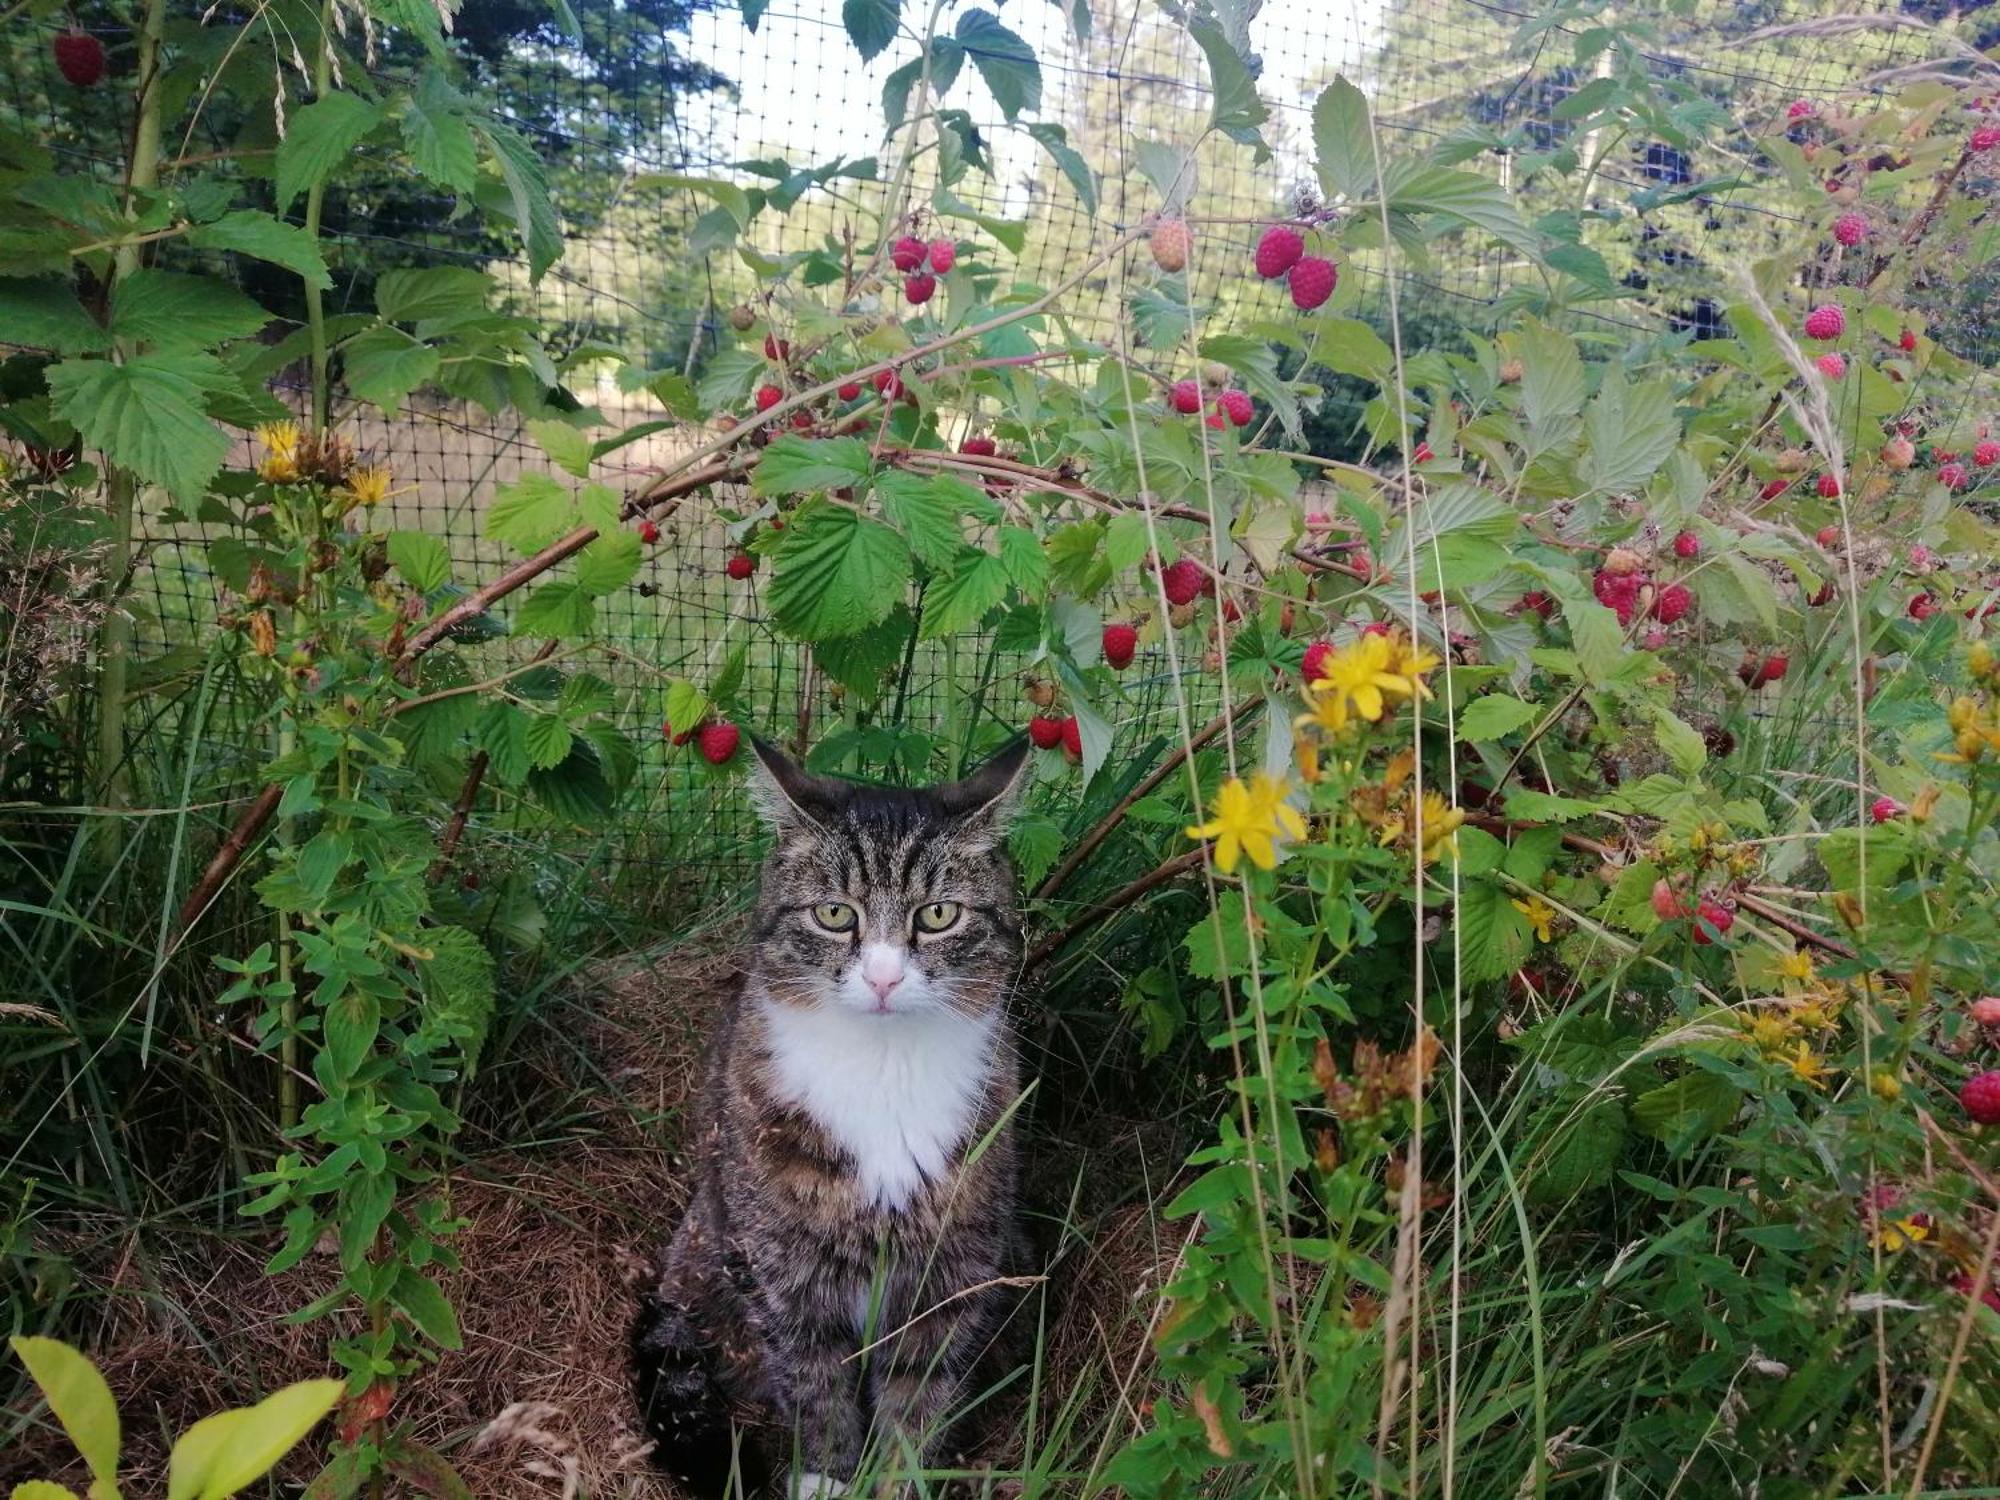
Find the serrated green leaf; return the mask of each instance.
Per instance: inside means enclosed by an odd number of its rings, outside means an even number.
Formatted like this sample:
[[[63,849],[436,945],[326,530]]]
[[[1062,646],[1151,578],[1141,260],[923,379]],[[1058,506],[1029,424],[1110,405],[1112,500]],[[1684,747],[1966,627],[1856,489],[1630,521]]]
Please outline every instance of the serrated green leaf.
[[[773,576],[765,595],[775,622],[795,638],[815,640],[851,634],[880,621],[901,601],[910,575],[910,552],[900,535],[889,527],[840,506],[818,504],[793,522],[773,558]]]
[[[1372,136],[1369,104],[1361,90],[1343,76],[1337,76],[1319,95],[1313,107],[1313,136],[1316,169],[1323,193],[1330,199],[1343,198],[1362,203],[1372,202],[1378,197],[1375,143]]]
[[[727,213],[734,229],[739,231],[748,227],[754,212],[749,194],[741,187],[723,180],[682,173],[661,172],[640,174],[629,184],[632,189],[656,188],[699,193],[710,198]]]
[[[536,713],[528,716],[523,741],[529,764],[532,769],[548,769],[558,765],[567,757],[572,740],[572,732],[565,718],[555,714]]]
[[[1617,365],[1612,366],[1586,414],[1584,424],[1587,446],[1583,464],[1584,477],[1595,493],[1622,494],[1642,487],[1664,463],[1680,440],[1680,423],[1674,408],[1672,389],[1665,381],[1649,381],[1627,386]]]
[[[521,474],[516,480],[499,486],[486,514],[485,536],[513,546],[524,553],[535,553],[575,528],[576,504],[569,490],[551,475],[534,471]]]
[[[292,114],[275,156],[277,210],[284,213],[300,193],[325,180],[335,167],[341,165],[381,119],[379,107],[349,92],[333,91]]]
[[[521,605],[514,619],[515,634],[561,639],[583,637],[591,634],[596,624],[595,602],[591,594],[574,582],[558,581],[541,584]]]
[[[214,278],[144,267],[119,281],[112,292],[109,330],[116,339],[165,352],[205,349],[228,340],[253,335],[271,321],[271,314],[239,290]]]
[[[768,497],[857,486],[867,479],[874,465],[867,442],[857,437],[808,440],[789,433],[774,440],[762,452],[752,476],[753,493]]]
[[[955,28],[955,37],[977,69],[1006,121],[1012,122],[1020,113],[1038,111],[1042,92],[1041,70],[1033,49],[989,11],[974,9],[961,13]]]
[[[1050,571],[1049,560],[1040,540],[1033,532],[1022,526],[1008,526],[1000,529],[997,537],[1000,556],[1010,581],[1023,597],[1034,598],[1041,596],[1047,588]]]
[[[530,768],[525,741],[528,715],[513,704],[502,701],[489,704],[475,729],[475,742],[488,756],[493,773],[503,784],[519,785]]]
[[[231,212],[212,222],[193,227],[186,236],[189,246],[197,250],[231,252],[274,264],[297,274],[308,284],[325,291],[333,284],[316,238],[298,226],[288,224],[267,213],[248,209]]]
[[[1531,953],[1531,935],[1524,919],[1502,886],[1479,879],[1463,886],[1458,907],[1459,947],[1463,976],[1469,982],[1501,978],[1516,972]]]
[[[824,673],[864,699],[873,700],[903,661],[913,627],[913,618],[907,606],[900,604],[883,621],[847,636],[815,642],[812,659]]]
[[[511,200],[515,222],[527,254],[530,283],[538,283],[545,272],[563,254],[562,228],[549,193],[545,171],[538,155],[521,135],[489,118],[476,117],[473,127],[489,146]]]
[[[206,397],[227,378],[220,365],[206,355],[161,353],[138,356],[119,364],[93,359],[67,360],[44,371],[55,413],[74,425],[85,442],[147,482],[158,484],[183,503],[194,504],[219,469],[229,449],[229,438],[205,414]]]
[[[1098,187],[1097,176],[1081,153],[1069,144],[1063,126],[1037,122],[1026,127],[1027,134],[1044,147],[1062,174],[1071,184],[1085,213],[1095,215],[1098,203]]]
[[[842,20],[850,39],[864,62],[872,61],[896,39],[900,18],[900,0],[843,0]]]
[[[112,335],[85,310],[68,284],[57,279],[0,278],[0,328],[5,328],[7,342],[67,355],[108,352],[112,346]]]
[[[1666,708],[1655,707],[1654,712],[1657,742],[1675,768],[1684,775],[1692,775],[1701,769],[1706,759],[1706,747],[1701,735],[1684,721]]]
[[[1615,1096],[1600,1095],[1583,1104],[1570,1095],[1560,1095],[1539,1110],[1527,1128],[1538,1143],[1529,1160],[1525,1186],[1527,1199],[1540,1205],[1557,1204],[1608,1183],[1624,1149],[1627,1128],[1623,1106]]]
[[[952,490],[932,479],[903,471],[890,471],[877,478],[874,489],[884,517],[906,538],[914,555],[933,569],[951,566],[966,546]]]
[[[575,582],[588,594],[600,597],[612,594],[626,587],[638,573],[641,565],[641,544],[637,535],[629,531],[618,530],[601,534],[578,553],[575,569]]]
[[[920,633],[922,639],[935,639],[969,630],[978,624],[1008,594],[1009,580],[1005,563],[994,554],[968,549],[952,572],[933,580],[924,594]]]
[[[1742,1100],[1742,1091],[1723,1077],[1706,1071],[1689,1071],[1671,1082],[1639,1095],[1631,1105],[1632,1120],[1642,1132],[1667,1145],[1677,1156],[1724,1130],[1734,1119]]]
[[[1459,738],[1468,742],[1494,741],[1528,724],[1536,718],[1538,711],[1534,706],[1506,694],[1491,694],[1473,700],[1458,717],[1456,727]]]
[[[578,478],[587,478],[594,456],[594,446],[590,438],[571,423],[557,419],[540,419],[527,422],[526,430],[551,461]]]
[[[1270,154],[1257,129],[1268,116],[1268,109],[1256,90],[1255,83],[1239,51],[1212,21],[1202,19],[1189,23],[1188,30],[1208,60],[1212,96],[1211,127],[1241,144],[1255,144],[1258,162],[1262,163]]]
[[[418,171],[427,179],[460,194],[470,194],[475,186],[477,160],[475,142],[465,118],[465,102],[437,66],[427,69],[404,100],[401,123],[404,145]]]
[[[1580,666],[1590,681],[1602,683],[1610,678],[1625,657],[1624,632],[1613,610],[1593,600],[1565,599],[1562,604],[1562,612],[1570,627]]]
[[[376,280],[375,301],[378,314],[388,322],[412,322],[484,312],[496,284],[487,273],[469,267],[448,265],[419,268],[402,268],[385,272]]]
[[[441,364],[438,350],[391,325],[367,330],[341,347],[344,383],[351,395],[378,406],[386,416],[395,416],[410,393],[436,378]]]

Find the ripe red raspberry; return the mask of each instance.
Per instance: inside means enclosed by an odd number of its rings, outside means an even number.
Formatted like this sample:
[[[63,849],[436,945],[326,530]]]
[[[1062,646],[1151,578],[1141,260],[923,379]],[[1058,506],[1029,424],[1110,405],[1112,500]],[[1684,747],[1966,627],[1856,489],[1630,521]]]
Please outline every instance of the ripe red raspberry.
[[[1697,920],[1693,929],[1693,940],[1700,945],[1708,945],[1714,941],[1706,929],[1711,927],[1717,936],[1725,938],[1733,926],[1734,915],[1732,910],[1710,898],[1705,897],[1698,902],[1696,910]]]
[[[1212,409],[1204,419],[1204,425],[1210,429],[1220,431],[1225,429],[1226,421],[1219,409]]]
[[[1988,1070],[1972,1077],[1962,1086],[1959,1096],[1962,1106],[1971,1118],[1982,1125],[2000,1123],[2000,1070]]]
[[[1300,260],[1304,250],[1304,241],[1298,231],[1287,225],[1272,225],[1266,229],[1260,238],[1254,254],[1255,269],[1260,277],[1269,280],[1285,275]]]
[[[1063,741],[1064,725],[1062,720],[1044,716],[1035,716],[1030,720],[1028,731],[1031,742],[1038,749],[1047,750],[1056,748]]]
[[[856,399],[861,395],[862,387],[860,383],[855,381],[845,381],[837,389],[837,398],[843,401],[851,401]]]
[[[1899,337],[1899,347],[1905,352],[1914,352],[1917,347],[1917,337],[1913,330],[1903,329]]]
[[[1908,438],[1899,435],[1887,440],[1881,451],[1881,459],[1885,467],[1898,471],[1907,470],[1915,460],[1915,448]]]
[[[1850,247],[1858,245],[1867,237],[1868,223],[1865,217],[1858,213],[1846,213],[1837,218],[1833,226],[1833,236],[1840,245]]]
[[[814,427],[815,423],[812,413],[805,409],[797,409],[791,415],[789,421],[791,426],[796,430],[808,430]]]
[[[724,721],[710,724],[701,729],[698,738],[698,750],[711,765],[722,765],[734,756],[740,744],[741,732],[736,724]]]
[[[1642,575],[1635,573],[1615,573],[1607,569],[1600,569],[1593,575],[1593,592],[1599,603],[1614,610],[1621,626],[1629,625],[1636,610],[1638,594],[1645,581]]]
[[[747,580],[755,573],[757,564],[755,556],[748,553],[736,553],[728,559],[725,570],[729,578],[740,581]]]
[[[1672,545],[1675,555],[1684,560],[1690,560],[1700,556],[1701,546],[1699,537],[1692,532],[1683,530],[1674,537]]]
[[[1324,304],[1334,291],[1338,280],[1337,268],[1333,262],[1321,257],[1309,256],[1298,260],[1289,271],[1289,284],[1291,299],[1295,307],[1303,312],[1313,310]]]
[[[1845,316],[1841,308],[1833,304],[1824,304],[1813,309],[1805,319],[1804,330],[1807,336],[1815,340],[1825,341],[1839,338],[1845,332]]]
[[[79,88],[92,87],[100,81],[105,70],[105,50],[100,40],[93,35],[72,29],[57,36],[52,43],[54,59],[61,74],[72,85]]]
[[[1947,489],[1955,491],[1965,488],[1969,480],[1969,473],[1963,464],[1956,462],[1947,462],[1940,465],[1937,471],[1937,478]]]
[[[2000,1313],[2000,1285],[1989,1271],[1987,1283],[1981,1295],[1981,1301],[1996,1313]],[[1963,1295],[1970,1296],[1976,1284],[1975,1279],[1966,1272],[1957,1272],[1948,1279],[1947,1286]],[[1994,1076],[1990,1074],[1981,1076]]]
[[[1830,580],[1826,580],[1821,586],[1807,601],[1810,606],[1820,607],[1830,603],[1835,596],[1834,583]]]
[[[1989,125],[1980,127],[1971,132],[1968,142],[1968,149],[1974,153],[1984,153],[2000,145],[2000,126]]]
[[[1789,120],[1799,120],[1813,117],[1817,112],[1817,107],[1812,101],[1802,98],[1793,100],[1788,106],[1786,113]]]
[[[1185,269],[1191,249],[1191,235],[1187,225],[1182,219],[1162,219],[1154,229],[1150,238],[1151,252],[1157,266],[1165,272],[1175,273]]]
[[[997,456],[997,445],[989,435],[975,435],[966,438],[960,445],[960,453],[973,456]]]
[[[1545,591],[1535,590],[1524,594],[1520,601],[1520,607],[1533,611],[1544,620],[1551,618],[1555,609],[1555,599]]]
[[[1182,558],[1160,571],[1160,577],[1166,597],[1171,605],[1189,605],[1209,589],[1209,577],[1198,563],[1190,558]]]
[[[1904,809],[1895,799],[1882,795],[1872,802],[1869,809],[1870,819],[1877,824],[1882,824],[1902,815]]]
[[[930,242],[928,249],[928,261],[931,268],[938,276],[947,274],[955,267],[956,253],[956,245],[951,239],[939,238]]]
[[[904,389],[902,381],[894,370],[883,370],[875,373],[871,380],[875,389],[886,400],[895,400],[903,394]]]
[[[1254,420],[1254,408],[1251,398],[1243,390],[1224,390],[1217,403],[1233,425],[1240,428],[1247,426]]]
[[[1420,441],[1412,452],[1411,459],[1413,464],[1423,464],[1432,461],[1435,455],[1427,441]]]
[[[1789,486],[1790,481],[1780,478],[1769,481],[1760,488],[1759,495],[1760,500],[1767,501],[1774,499],[1783,494]]]
[[[1820,475],[1815,485],[1819,497],[1829,499],[1837,498],[1843,493],[1839,478],[1833,474],[1828,473]]]
[[[1839,380],[1845,377],[1847,366],[1844,356],[1837,352],[1829,352],[1816,357],[1816,366],[1822,375],[1829,380]]]
[[[1821,528],[1816,534],[1816,542],[1823,548],[1831,549],[1841,541],[1841,530],[1837,525],[1829,524]]]
[[[1968,1009],[1969,1016],[1974,1023],[1983,1026],[2000,1026],[2000,995],[1988,995],[1975,1000]]]
[[[1073,715],[1062,721],[1060,728],[1062,744],[1068,755],[1075,759],[1080,759],[1082,754],[1079,720]]]
[[[1650,897],[1652,908],[1659,919],[1663,921],[1679,920],[1687,915],[1687,908],[1679,895],[1668,881],[1663,878],[1656,880],[1651,890]]]
[[[1927,592],[1918,594],[1911,598],[1907,606],[1907,612],[1911,618],[1921,622],[1927,620],[1937,613],[1940,606],[1935,596]]]
[[[782,402],[785,393],[777,386],[766,383],[757,389],[754,399],[758,412],[767,412]]]
[[[908,276],[904,283],[904,294],[908,302],[913,305],[922,305],[930,300],[936,290],[936,282],[934,277],[926,273],[919,273]]]
[[[1310,685],[1322,679],[1324,675],[1326,662],[1334,655],[1334,647],[1330,642],[1316,641],[1307,647],[1301,665],[1300,674],[1303,682]]]
[[[1738,672],[1749,687],[1760,687],[1783,679],[1788,670],[1788,658],[1782,654],[1774,654],[1767,657],[1760,663],[1753,661]]]
[[[1932,463],[1940,465],[1955,461],[1959,455],[1954,451],[1934,446],[1930,450],[1929,456]]]
[[[1973,450],[1972,457],[1973,464],[1979,467],[1989,467],[2000,463],[2000,441],[1986,440],[1978,443]]]
[[[1108,665],[1117,670],[1122,670],[1130,664],[1134,657],[1137,643],[1137,630],[1127,623],[1112,623],[1104,627],[1102,639],[1103,656]]]
[[[905,236],[895,241],[891,251],[891,261],[897,271],[907,273],[916,271],[925,260],[928,248],[924,242],[912,236]]]
[[[661,533],[658,526],[654,521],[647,519],[640,522],[637,528],[637,534],[642,543],[650,545],[658,542]]]
[[[772,334],[766,334],[763,347],[765,359],[775,362],[787,362],[790,358],[791,348],[788,340],[781,339]]]
[[[1187,415],[1192,415],[1200,411],[1202,402],[1201,390],[1198,381],[1190,379],[1174,383],[1170,390],[1170,403],[1176,412]]]
[[[1661,590],[1654,600],[1652,615],[1662,624],[1673,624],[1686,615],[1693,602],[1691,591],[1684,584],[1672,583]]]
[[[696,736],[700,728],[699,724],[676,733],[670,721],[663,721],[662,731],[664,738],[668,739],[673,746],[678,747],[685,745]]]

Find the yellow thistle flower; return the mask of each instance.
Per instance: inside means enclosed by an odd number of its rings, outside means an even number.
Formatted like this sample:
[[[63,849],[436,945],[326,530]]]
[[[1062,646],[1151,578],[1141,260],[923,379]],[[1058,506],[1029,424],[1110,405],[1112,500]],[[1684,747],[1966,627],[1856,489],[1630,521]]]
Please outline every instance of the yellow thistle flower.
[[[1814,1088],[1824,1088],[1830,1075],[1822,1057],[1816,1053],[1803,1041],[1799,1041],[1790,1056],[1784,1059],[1792,1073],[1801,1081]]]
[[[1273,869],[1277,861],[1277,838],[1281,833],[1302,840],[1307,832],[1302,816],[1284,800],[1288,789],[1284,781],[1258,771],[1247,785],[1239,778],[1231,778],[1217,793],[1210,822],[1185,829],[1190,838],[1215,840],[1215,862],[1226,873],[1233,873],[1244,853],[1261,869]]]
[[[298,461],[301,433],[297,423],[289,419],[260,425],[254,434],[266,450],[257,467],[258,476],[272,483],[289,483],[299,478]]]
[[[1802,984],[1810,983],[1814,979],[1815,971],[1810,955],[1800,949],[1786,955],[1777,964],[1778,971],[1783,978]]]
[[[391,492],[392,474],[385,465],[369,465],[355,468],[350,473],[343,493],[355,504],[370,508],[388,498]]]
[[[1385,694],[1407,697],[1418,691],[1412,680],[1391,670],[1395,663],[1395,647],[1386,636],[1370,633],[1334,653],[1323,663],[1322,676],[1310,685],[1306,695],[1312,712],[1299,718],[1301,724],[1309,722],[1332,734],[1345,729],[1351,712],[1373,723],[1382,717],[1386,707]]]
[[[1510,903],[1523,917],[1539,942],[1547,943],[1552,941],[1552,926],[1557,914],[1554,908],[1537,895],[1524,900],[1512,899]]]

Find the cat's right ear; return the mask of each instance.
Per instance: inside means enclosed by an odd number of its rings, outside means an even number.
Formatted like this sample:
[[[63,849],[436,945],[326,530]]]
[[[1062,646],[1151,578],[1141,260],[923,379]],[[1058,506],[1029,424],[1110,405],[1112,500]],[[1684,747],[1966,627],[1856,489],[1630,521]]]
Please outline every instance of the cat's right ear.
[[[749,737],[755,758],[749,780],[750,797],[759,814],[775,829],[803,825],[819,826],[828,805],[831,784],[807,772],[775,746],[753,734]]]

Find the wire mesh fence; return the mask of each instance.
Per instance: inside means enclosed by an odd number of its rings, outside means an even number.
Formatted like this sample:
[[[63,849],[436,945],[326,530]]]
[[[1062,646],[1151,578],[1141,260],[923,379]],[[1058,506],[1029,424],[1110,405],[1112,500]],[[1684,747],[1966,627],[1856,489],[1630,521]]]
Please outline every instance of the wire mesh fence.
[[[1976,48],[2000,38],[2000,16],[1910,2],[1870,26],[1838,25],[1810,3],[1661,5],[1639,53],[1591,49],[1596,7],[1539,8],[1466,0],[1334,6],[1267,0],[1248,22],[1275,153],[1261,164],[1236,147],[1204,146],[1193,193],[1203,216],[1243,221],[1202,233],[1192,295],[1257,310],[1240,272],[1255,223],[1311,191],[1311,104],[1324,83],[1343,72],[1368,89],[1383,125],[1409,146],[1487,154],[1559,233],[1565,224],[1600,261],[1606,286],[1586,315],[1613,338],[1668,328],[1699,338],[1722,328],[1722,269],[1767,252],[1784,229],[1754,191],[1757,136],[1786,129],[1786,101],[1901,86],[1953,46],[1933,26]],[[914,53],[909,39],[860,64],[833,0],[765,7],[753,28],[742,11],[652,4],[576,6],[581,32],[569,37],[494,0],[469,0],[458,17],[458,39],[487,107],[530,136],[549,165],[567,227],[565,256],[540,283],[448,199],[379,180],[331,195],[325,222],[340,298],[394,265],[466,264],[491,270],[541,322],[556,353],[603,344],[645,368],[693,371],[736,340],[726,310],[763,290],[748,263],[725,250],[695,253],[706,203],[690,192],[644,185],[649,172],[692,173],[774,188],[799,169],[878,156],[885,80]],[[582,659],[618,690],[628,726],[648,748],[616,840],[577,833],[578,865],[642,893],[642,904],[667,910],[738,880],[756,837],[735,785],[710,778],[660,736],[661,676],[702,676],[740,645],[756,730],[789,740],[842,728],[930,734],[954,711],[1018,720],[1009,668],[973,643],[913,655],[895,691],[865,712],[837,698],[765,621],[756,586],[724,577],[733,538],[713,508],[685,507],[671,518],[633,588],[602,604],[602,641]],[[1024,227],[1017,276],[1046,285],[1158,205],[1134,157],[1141,139],[1192,140],[1208,107],[1201,52],[1170,16],[1136,0],[1096,0],[1084,29],[1069,4],[1009,7],[1007,17],[1042,59],[1041,121],[1060,124],[1103,181],[1093,209],[1033,139],[995,127],[999,113],[970,69],[950,102],[969,111],[990,151],[991,170],[958,188],[969,212]],[[462,581],[490,575],[505,558],[479,535],[478,516],[497,486],[545,462],[518,424],[464,405],[426,402],[390,420],[353,411],[343,423],[357,449],[396,473],[388,524],[443,533]],[[162,521],[163,502],[147,501],[133,596],[143,653],[160,681],[201,646],[218,606],[201,527]],[[122,145],[115,105],[66,93],[37,37],[14,38],[0,118],[81,169],[110,171]],[[1407,324],[1478,330],[1503,310],[1523,271],[1498,247],[1398,265],[1399,312]],[[766,253],[817,235],[866,234],[880,182],[836,177],[755,230]],[[1629,122],[1622,140],[1580,130],[1594,82],[1626,67],[1644,69],[1661,90],[1657,131]],[[1155,653],[1135,669],[1120,731],[1134,743],[1171,730],[1177,707],[1166,661]],[[617,453],[604,477],[636,487],[689,445],[670,430]],[[583,370],[572,388],[616,426],[666,413]],[[1074,298],[1078,334],[1106,338],[1119,312],[1119,286],[1109,278]],[[1350,269],[1354,315],[1387,320],[1381,266]],[[209,116],[198,127],[211,146],[263,124]],[[1213,692],[1196,654],[1181,665],[1197,711]],[[234,747],[246,779],[263,748],[253,738]],[[1723,117],[1732,123],[1700,147],[1688,143]],[[1320,426],[1315,443],[1351,440]],[[129,37],[106,31],[115,58]],[[177,147],[192,162],[202,139]]]

